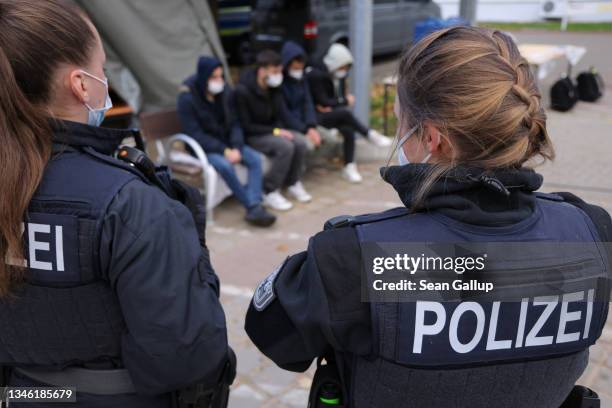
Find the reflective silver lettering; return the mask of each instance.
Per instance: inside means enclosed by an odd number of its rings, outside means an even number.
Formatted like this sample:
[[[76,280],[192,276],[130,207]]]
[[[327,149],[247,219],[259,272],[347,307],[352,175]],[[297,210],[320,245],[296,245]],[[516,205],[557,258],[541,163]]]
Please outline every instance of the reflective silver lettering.
[[[39,241],[36,240],[36,233],[43,233],[50,234],[50,225],[44,224],[28,223],[28,234],[29,252],[30,268],[42,270],[53,270],[51,262],[38,261],[36,258],[36,251],[49,251],[50,247],[49,242]]]
[[[534,298],[533,305],[536,306],[545,306],[545,308],[536,322],[527,335],[525,343],[525,347],[534,346],[549,345],[553,343],[553,336],[544,336],[538,337],[537,335],[545,324],[557,305],[559,297],[557,296],[545,296]]]

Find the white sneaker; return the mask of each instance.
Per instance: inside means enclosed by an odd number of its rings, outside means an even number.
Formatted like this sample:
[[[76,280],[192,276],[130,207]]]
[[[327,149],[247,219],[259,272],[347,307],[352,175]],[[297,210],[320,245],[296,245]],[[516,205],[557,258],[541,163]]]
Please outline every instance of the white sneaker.
[[[362,182],[362,177],[358,171],[356,164],[354,162],[346,164],[342,171],[342,176],[347,180],[350,182],[354,183],[358,183]]]
[[[277,190],[270,193],[263,195],[262,204],[267,207],[271,208],[275,210],[284,211],[290,210],[294,205],[284,197],[283,198],[282,194]]]
[[[299,180],[298,182],[297,182],[293,185],[289,187],[287,191],[298,201],[304,203],[309,202],[312,200],[312,196],[306,191],[303,185]]]
[[[377,131],[373,129],[370,129],[367,136],[368,140],[375,145],[381,147],[388,147],[392,144],[392,140],[388,137],[383,135]]]

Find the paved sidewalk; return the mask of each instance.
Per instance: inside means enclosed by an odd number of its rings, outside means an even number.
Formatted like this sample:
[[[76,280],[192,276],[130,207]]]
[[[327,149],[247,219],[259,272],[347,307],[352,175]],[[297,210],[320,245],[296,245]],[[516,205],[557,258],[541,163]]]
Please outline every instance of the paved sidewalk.
[[[305,249],[310,236],[321,229],[325,220],[337,214],[355,214],[380,211],[400,204],[395,192],[377,176],[380,163],[361,165],[364,181],[361,185],[351,185],[342,180],[337,167],[315,168],[305,177],[305,185],[315,198],[310,204],[299,204],[290,212],[279,214],[279,221],[272,229],[264,230],[251,228],[242,222],[243,211],[234,200],[229,200],[216,209],[215,224],[209,227],[208,235],[213,263],[222,281],[222,300],[228,319],[229,339],[238,356],[238,377],[232,389],[230,407],[305,407],[313,368],[304,374],[296,374],[280,370],[258,352],[248,339],[243,329],[244,318],[253,287],[288,255]],[[612,89],[608,87],[606,99],[596,104],[581,103],[570,113],[549,113],[549,130],[557,150],[557,160],[538,169],[545,177],[544,191],[571,191],[589,201],[601,205],[612,213]],[[591,349],[590,363],[580,382],[597,390],[602,397],[602,407],[612,407],[612,318],[608,323],[598,344]]]

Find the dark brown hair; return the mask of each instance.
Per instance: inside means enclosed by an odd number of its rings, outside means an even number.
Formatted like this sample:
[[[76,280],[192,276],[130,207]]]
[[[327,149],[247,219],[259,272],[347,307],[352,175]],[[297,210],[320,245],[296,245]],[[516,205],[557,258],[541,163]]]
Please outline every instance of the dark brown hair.
[[[451,156],[435,164],[415,195],[415,208],[433,183],[458,164],[478,167],[488,170],[499,168],[517,168],[536,156],[552,160],[554,156],[554,151],[546,129],[546,117],[534,76],[526,60],[510,37],[498,31],[472,27],[455,27],[430,34],[403,55],[399,66],[397,92],[399,98],[401,127],[406,130],[419,125],[416,137],[423,138],[423,123],[430,122],[439,128],[445,143],[450,148]]]
[[[280,54],[273,50],[269,49],[265,49],[258,53],[256,57],[256,64],[257,68],[282,65],[282,60]]]
[[[95,44],[95,36],[80,10],[59,0],[0,0],[0,190],[3,194],[0,200],[0,296],[6,296],[13,282],[23,279],[24,269],[14,265],[23,259],[22,224],[30,201],[42,178],[43,172],[51,153],[51,132],[49,126],[47,105],[50,101],[52,92],[52,80],[59,65],[63,63],[86,64]]]

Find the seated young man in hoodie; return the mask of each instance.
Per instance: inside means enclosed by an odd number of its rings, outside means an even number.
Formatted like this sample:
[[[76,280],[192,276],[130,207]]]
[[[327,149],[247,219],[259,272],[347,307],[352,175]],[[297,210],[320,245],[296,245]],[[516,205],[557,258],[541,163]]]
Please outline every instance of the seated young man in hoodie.
[[[309,202],[312,198],[305,190],[300,180],[304,167],[304,161],[307,150],[307,143],[303,135],[289,130],[287,124],[290,120],[280,87],[283,81],[281,58],[279,54],[271,50],[264,50],[256,56],[256,67],[248,69],[244,72],[235,92],[238,115],[246,136],[246,141],[250,146],[266,155],[271,160],[271,166],[264,178],[264,193],[263,204],[277,210],[289,210],[294,205],[280,193],[281,188],[286,187],[290,195],[301,202]]]
[[[258,226],[268,226],[274,223],[277,218],[262,207],[262,165],[259,153],[244,144],[243,132],[235,115],[231,91],[225,84],[223,76],[223,69],[220,61],[212,57],[201,57],[198,62],[197,73],[184,81],[177,103],[178,114],[184,132],[194,138],[206,152],[208,161],[223,178],[236,197],[246,209],[245,221]],[[239,162],[248,168],[248,180],[245,187],[237,177],[233,166]]]
[[[367,137],[370,142],[378,146],[386,147],[391,145],[392,140],[373,129],[369,129],[356,118],[349,109],[354,103],[354,96],[348,92],[346,78],[353,62],[352,55],[347,47],[338,43],[331,45],[321,63],[313,65],[307,77],[313,99],[317,112],[318,125],[328,128],[337,128],[344,138],[345,148],[345,160],[346,166],[343,173],[348,180],[355,182],[361,182],[361,177],[354,162],[354,148],[355,132]],[[349,150],[346,146],[353,146]]]
[[[299,132],[305,135],[308,145],[309,150],[313,150],[319,147],[323,143],[331,143],[336,141],[336,137],[333,136],[331,131],[321,126],[317,126],[317,119],[314,105],[308,84],[304,74],[307,57],[305,50],[299,45],[292,41],[287,41],[283,46],[281,53],[282,62],[284,69],[284,79],[281,87],[283,94],[285,104],[288,110],[288,121],[287,126],[290,130]],[[354,144],[346,143],[344,147],[346,157],[352,156],[354,148]]]

